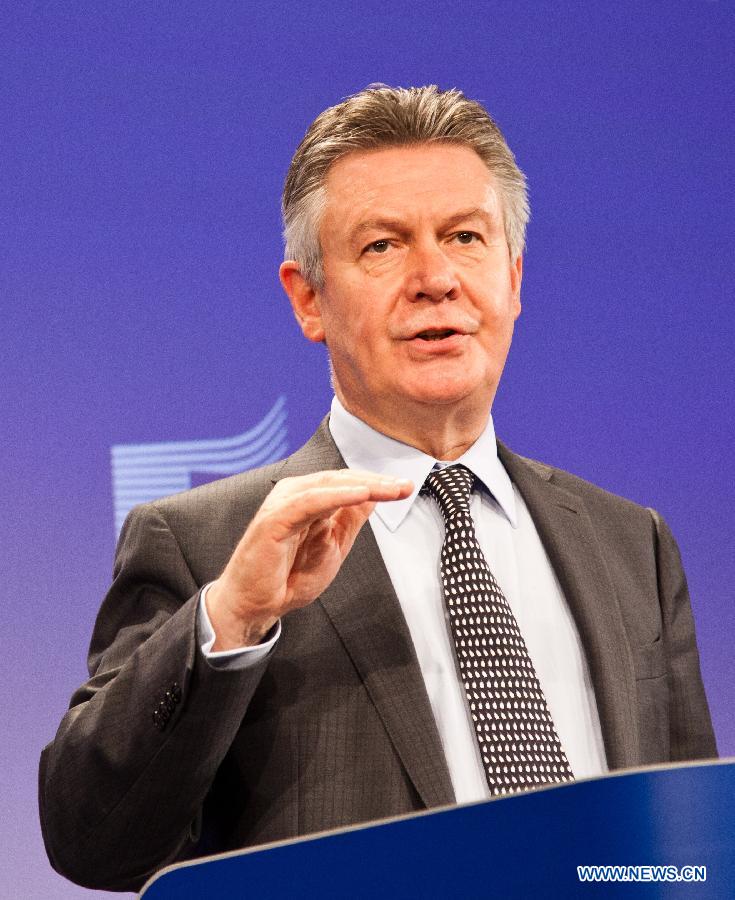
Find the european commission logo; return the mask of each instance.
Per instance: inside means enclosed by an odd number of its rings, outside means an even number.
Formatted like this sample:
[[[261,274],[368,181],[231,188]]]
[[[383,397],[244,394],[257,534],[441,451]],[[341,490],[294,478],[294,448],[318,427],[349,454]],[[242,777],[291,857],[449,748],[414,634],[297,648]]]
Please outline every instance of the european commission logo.
[[[282,395],[260,422],[243,434],[223,439],[122,445],[114,445],[111,449],[112,478],[114,503],[115,531],[117,536],[128,513],[136,504],[150,501],[200,485],[224,476],[237,473],[276,461],[287,454],[286,401]]]

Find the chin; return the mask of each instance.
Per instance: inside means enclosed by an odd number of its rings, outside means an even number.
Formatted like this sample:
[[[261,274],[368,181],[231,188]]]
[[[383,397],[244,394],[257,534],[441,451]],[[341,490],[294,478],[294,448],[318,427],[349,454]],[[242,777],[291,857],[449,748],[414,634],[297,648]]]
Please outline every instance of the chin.
[[[428,372],[425,370],[420,376],[407,379],[402,386],[401,394],[416,403],[440,406],[463,405],[468,404],[475,409],[489,409],[495,394],[499,377],[494,377],[495,373],[484,368],[480,371],[472,371],[472,366],[467,366],[461,371]]]
[[[478,395],[478,385],[458,384],[445,381],[436,383],[426,382],[416,387],[413,391],[407,392],[414,402],[436,405],[445,405],[460,404]]]

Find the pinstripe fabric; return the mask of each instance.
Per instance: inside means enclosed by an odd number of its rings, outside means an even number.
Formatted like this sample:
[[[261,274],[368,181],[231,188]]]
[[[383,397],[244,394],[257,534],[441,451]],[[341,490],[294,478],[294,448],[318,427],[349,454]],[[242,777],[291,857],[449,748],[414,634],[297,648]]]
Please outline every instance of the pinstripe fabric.
[[[343,466],[325,423],[310,442],[285,463],[226,479],[135,510],[124,528],[116,560],[114,581],[98,616],[89,656],[90,679],[76,692],[54,742],[43,752],[40,776],[41,819],[47,851],[56,869],[85,886],[136,890],[152,872],[172,860],[240,847],[451,803],[454,798],[443,752],[406,625],[370,529],[363,528],[339,574],[317,602],[284,618],[282,637],[271,658],[244,672],[214,671],[200,658],[195,641],[196,603],[200,587],[218,575],[248,522],[277,478]],[[609,764],[616,768],[666,760],[712,756],[716,751],[700,676],[691,612],[676,547],[664,523],[654,514],[559,471],[520,459],[500,446],[501,459],[530,510],[569,603],[587,653]],[[154,727],[150,713],[173,681],[181,685],[182,697],[164,731]]]

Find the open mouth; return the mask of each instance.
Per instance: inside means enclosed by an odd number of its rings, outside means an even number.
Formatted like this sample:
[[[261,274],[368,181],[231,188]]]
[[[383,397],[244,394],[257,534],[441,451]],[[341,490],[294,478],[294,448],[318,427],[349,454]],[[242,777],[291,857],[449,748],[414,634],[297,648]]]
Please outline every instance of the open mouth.
[[[441,330],[435,329],[429,329],[416,334],[415,338],[426,341],[435,341],[445,339],[459,333],[452,329],[445,329]]]

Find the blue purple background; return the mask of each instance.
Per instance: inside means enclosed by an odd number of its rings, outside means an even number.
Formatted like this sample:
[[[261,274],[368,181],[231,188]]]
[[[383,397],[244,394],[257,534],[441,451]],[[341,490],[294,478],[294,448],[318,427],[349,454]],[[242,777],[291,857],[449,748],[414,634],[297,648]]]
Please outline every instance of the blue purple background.
[[[722,754],[735,753],[730,653],[735,633],[732,446],[733,326],[733,5],[729,2],[500,2],[351,4],[305,0],[298,3],[8,3],[0,8],[0,298],[2,304],[0,565],[5,626],[0,683],[4,707],[1,892],[28,899],[91,896],[56,876],[46,863],[36,819],[36,769],[39,750],[52,736],[72,691],[85,677],[84,659],[95,612],[108,583],[114,536],[110,458],[112,444],[208,439],[244,433],[285,394],[291,450],[308,436],[327,409],[330,396],[324,352],[301,339],[275,275],[280,256],[279,192],[290,156],[308,124],[321,109],[371,82],[459,86],[496,116],[529,179],[533,207],[523,289],[524,311],[495,410],[496,430],[516,451],[552,462],[664,513],[679,540],[690,581],[706,682]]]

